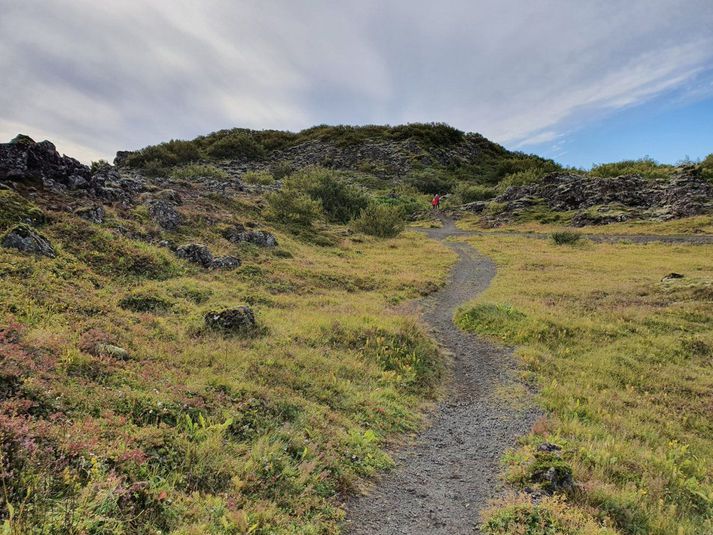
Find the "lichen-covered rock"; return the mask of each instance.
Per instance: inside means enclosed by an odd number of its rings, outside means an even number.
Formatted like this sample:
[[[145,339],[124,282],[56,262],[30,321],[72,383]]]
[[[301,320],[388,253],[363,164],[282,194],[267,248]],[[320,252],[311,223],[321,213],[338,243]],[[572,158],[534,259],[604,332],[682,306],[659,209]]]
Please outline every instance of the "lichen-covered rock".
[[[153,199],[146,202],[150,217],[162,228],[166,230],[176,230],[182,222],[182,218],[176,209],[173,203],[162,199]]]
[[[56,252],[49,241],[31,227],[27,225],[18,225],[11,230],[2,238],[2,247],[16,249],[22,252],[27,253],[44,256],[52,258],[56,257]]]
[[[208,247],[202,244],[188,244],[177,247],[175,253],[178,257],[186,260],[192,263],[200,265],[207,268],[212,266],[213,261],[213,257]]]
[[[96,347],[96,352],[100,355],[112,358],[119,360],[125,361],[130,359],[130,353],[124,349],[118,346],[106,343],[99,343]]]
[[[74,213],[79,217],[86,220],[96,224],[103,224],[105,217],[105,209],[100,205],[95,206],[85,207],[77,209]]]
[[[210,265],[211,268],[216,269],[221,269],[226,270],[235,269],[241,265],[241,262],[239,258],[232,256],[224,256],[215,258]]]
[[[259,230],[248,230],[242,225],[235,225],[235,226],[228,228],[223,234],[225,238],[234,243],[239,243],[244,242],[253,244],[264,247],[273,247],[277,246],[277,241],[275,236],[271,233]]]
[[[206,326],[211,329],[229,333],[235,333],[247,331],[257,326],[254,314],[252,310],[249,306],[241,306],[236,308],[219,311],[212,311],[205,314],[204,319]]]

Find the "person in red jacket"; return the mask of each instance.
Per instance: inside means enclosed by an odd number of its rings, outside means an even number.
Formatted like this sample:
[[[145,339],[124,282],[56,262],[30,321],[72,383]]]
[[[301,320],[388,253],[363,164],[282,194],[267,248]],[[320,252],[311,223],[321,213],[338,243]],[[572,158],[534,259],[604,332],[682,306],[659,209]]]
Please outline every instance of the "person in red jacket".
[[[438,209],[440,205],[440,202],[441,198],[439,194],[438,193],[433,197],[432,204],[433,209]]]

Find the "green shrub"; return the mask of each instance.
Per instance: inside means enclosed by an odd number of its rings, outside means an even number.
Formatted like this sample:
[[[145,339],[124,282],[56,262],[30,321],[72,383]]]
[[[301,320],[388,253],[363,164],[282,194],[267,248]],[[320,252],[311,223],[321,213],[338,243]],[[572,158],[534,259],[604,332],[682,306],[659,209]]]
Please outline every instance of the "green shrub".
[[[275,180],[281,180],[294,173],[296,169],[292,163],[287,161],[280,161],[275,164],[270,168],[270,172]]]
[[[623,175],[639,175],[645,178],[666,178],[674,172],[675,168],[670,165],[660,163],[647,156],[637,160],[627,160],[616,162],[597,165],[593,166],[589,174],[596,177],[615,177]]]
[[[551,234],[551,238],[556,245],[573,245],[577,243],[581,240],[581,234],[576,232],[566,231],[561,231],[559,232],[555,232]]]
[[[533,167],[525,170],[515,172],[505,176],[498,185],[498,190],[503,191],[512,186],[519,186],[537,182],[546,174],[550,171],[545,171],[545,168],[537,167]]]
[[[315,200],[319,201],[329,221],[339,223],[346,223],[356,217],[368,204],[368,198],[365,193],[348,183],[335,172],[321,167],[307,167],[293,174],[284,181],[284,188],[299,193],[305,193]]]
[[[701,169],[703,177],[709,180],[713,181],[713,153],[705,157],[700,164]]]
[[[398,208],[382,204],[372,203],[366,208],[362,210],[358,218],[352,222],[352,227],[355,231],[374,236],[384,238],[389,238],[397,236],[405,227],[405,223],[402,210]]]
[[[206,148],[206,152],[208,156],[218,159],[229,158],[235,158],[252,160],[264,158],[266,152],[263,146],[258,143],[250,136],[244,133],[235,133],[219,139]]]
[[[495,196],[495,192],[494,188],[486,186],[461,182],[456,187],[454,191],[456,204],[464,204],[479,201],[487,200]]]
[[[170,167],[195,161],[201,159],[201,153],[197,144],[190,141],[173,140],[161,144],[147,147],[128,155],[125,161],[128,166],[141,168],[154,172],[163,172]]]
[[[173,305],[171,301],[162,296],[149,291],[136,291],[122,298],[119,302],[119,306],[124,309],[136,312],[165,312],[171,309]]]
[[[274,184],[275,178],[269,173],[265,171],[250,171],[243,174],[241,178],[245,183],[256,185],[269,185]]]
[[[434,169],[425,169],[427,170],[414,171],[406,177],[406,183],[412,186],[422,193],[433,195],[437,193],[442,194],[451,192],[455,185],[455,181],[453,176],[442,170]]]
[[[199,178],[206,178],[224,180],[229,178],[229,174],[224,170],[212,165],[204,164],[191,164],[182,167],[176,168],[171,171],[171,177],[175,179],[182,179],[189,180]]]
[[[5,230],[19,223],[34,225],[45,223],[47,219],[44,213],[38,207],[15,192],[10,190],[0,190],[0,230]]]
[[[99,160],[91,162],[91,171],[93,175],[95,173],[102,169],[110,167],[110,163],[103,159],[99,159]]]
[[[283,189],[267,195],[268,209],[266,214],[268,218],[279,222],[304,226],[311,226],[314,222],[322,217],[323,211],[320,202],[313,199],[306,194],[293,191],[289,189]]]

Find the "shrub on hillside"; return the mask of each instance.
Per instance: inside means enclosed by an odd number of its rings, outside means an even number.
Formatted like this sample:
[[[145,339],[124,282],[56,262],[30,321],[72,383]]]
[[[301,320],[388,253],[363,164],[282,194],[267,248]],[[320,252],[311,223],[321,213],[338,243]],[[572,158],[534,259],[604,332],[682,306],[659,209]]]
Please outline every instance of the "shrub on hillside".
[[[436,193],[442,194],[451,192],[455,185],[455,181],[453,177],[443,170],[433,169],[428,169],[413,172],[407,176],[406,183],[412,186],[422,193],[432,195]]]
[[[199,178],[206,178],[222,180],[230,178],[227,172],[215,166],[206,164],[192,164],[182,167],[176,168],[171,171],[171,177],[175,179],[185,179],[187,180]]]
[[[633,174],[641,176],[645,178],[665,178],[674,172],[675,168],[667,164],[662,164],[647,156],[637,160],[626,160],[611,163],[601,164],[593,166],[589,174],[596,177],[614,177]]]
[[[268,208],[266,216],[275,221],[290,224],[296,224],[302,226],[310,226],[316,221],[322,217],[323,211],[320,202],[313,199],[306,194],[287,189],[283,189],[272,193],[267,196]]]
[[[712,153],[702,160],[701,164],[700,164],[702,172],[702,176],[707,179],[713,181],[713,153]]]
[[[147,147],[128,155],[125,161],[128,166],[156,170],[160,169],[162,170],[177,165],[193,162],[201,159],[201,153],[197,144],[190,141],[172,140],[161,144]]]
[[[516,172],[508,175],[503,178],[498,185],[498,190],[503,191],[512,186],[519,186],[537,182],[546,174],[550,172],[540,167],[533,167],[528,169]]]
[[[19,223],[34,225],[42,224],[46,222],[46,217],[42,210],[26,199],[13,191],[9,190],[0,190],[0,230],[5,230]]]
[[[352,222],[352,227],[355,231],[374,236],[384,238],[389,238],[397,236],[405,227],[405,223],[402,210],[397,207],[388,206],[383,204],[371,203],[368,207],[362,210],[358,218]]]
[[[458,184],[454,190],[455,200],[456,204],[464,204],[479,201],[487,200],[495,196],[496,193],[494,188],[476,184],[462,183]]]
[[[368,204],[368,198],[365,193],[348,183],[335,172],[324,168],[316,167],[307,167],[293,174],[284,181],[284,188],[300,193],[305,193],[315,200],[320,202],[329,221],[339,223],[346,223],[356,217]]]
[[[206,152],[208,156],[218,159],[229,158],[234,158],[251,160],[260,159],[265,156],[266,150],[248,134],[243,133],[235,133],[219,139],[207,147]]]

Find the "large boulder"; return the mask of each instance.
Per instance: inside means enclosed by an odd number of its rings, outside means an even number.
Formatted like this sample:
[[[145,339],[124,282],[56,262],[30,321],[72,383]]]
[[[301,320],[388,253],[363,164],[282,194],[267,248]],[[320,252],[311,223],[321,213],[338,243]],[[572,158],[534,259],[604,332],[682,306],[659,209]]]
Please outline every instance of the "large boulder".
[[[16,249],[22,252],[53,258],[56,257],[56,253],[50,242],[43,236],[31,227],[27,225],[18,225],[12,229],[2,238],[2,247]]]
[[[179,257],[184,259],[192,263],[200,265],[205,268],[225,270],[234,269],[240,266],[241,262],[239,258],[231,256],[214,257],[210,251],[205,245],[199,244],[186,244],[176,248],[175,253]]]
[[[235,308],[221,311],[211,311],[205,314],[204,319],[207,327],[211,329],[227,333],[236,333],[248,331],[256,327],[256,322],[254,314],[252,310],[249,306],[240,306]]]

